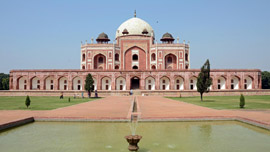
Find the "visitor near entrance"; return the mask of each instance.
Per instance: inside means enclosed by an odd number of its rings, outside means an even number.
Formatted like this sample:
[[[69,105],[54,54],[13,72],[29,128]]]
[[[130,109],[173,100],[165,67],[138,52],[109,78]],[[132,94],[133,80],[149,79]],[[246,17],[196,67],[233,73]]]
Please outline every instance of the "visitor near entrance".
[[[63,93],[64,92],[61,92],[60,99],[63,99],[64,98]]]
[[[95,98],[98,98],[98,93],[96,89],[95,92]]]

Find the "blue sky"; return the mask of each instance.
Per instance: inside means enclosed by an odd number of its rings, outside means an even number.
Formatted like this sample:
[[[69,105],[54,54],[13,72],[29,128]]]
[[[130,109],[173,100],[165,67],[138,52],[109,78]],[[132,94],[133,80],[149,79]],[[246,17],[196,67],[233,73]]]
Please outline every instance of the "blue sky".
[[[122,22],[132,17],[135,9],[137,10],[137,16],[150,24],[155,31],[156,39],[160,40],[163,34],[167,32],[171,33],[175,38],[179,36],[181,41],[185,40],[191,42],[191,68],[200,68],[207,58],[210,60],[211,68],[240,69],[250,69],[257,68],[263,70],[270,70],[269,60],[270,56],[270,0],[226,0],[222,1],[212,0],[179,0],[155,1],[145,0],[105,1],[53,0],[31,0],[16,1],[12,0],[5,1],[0,0],[0,72],[8,73],[11,69],[79,69],[80,63],[80,42],[86,40],[90,41],[91,37],[97,38],[98,34],[103,32],[107,33],[112,41],[115,37],[115,32]]]

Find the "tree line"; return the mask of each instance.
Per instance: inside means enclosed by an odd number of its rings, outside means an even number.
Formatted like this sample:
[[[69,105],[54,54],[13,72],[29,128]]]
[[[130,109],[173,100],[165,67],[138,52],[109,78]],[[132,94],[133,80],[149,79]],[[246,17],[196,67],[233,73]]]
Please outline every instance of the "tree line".
[[[9,90],[9,74],[0,73],[0,90]]]
[[[270,89],[270,72],[266,71],[264,71],[260,74],[262,74],[262,89]]]

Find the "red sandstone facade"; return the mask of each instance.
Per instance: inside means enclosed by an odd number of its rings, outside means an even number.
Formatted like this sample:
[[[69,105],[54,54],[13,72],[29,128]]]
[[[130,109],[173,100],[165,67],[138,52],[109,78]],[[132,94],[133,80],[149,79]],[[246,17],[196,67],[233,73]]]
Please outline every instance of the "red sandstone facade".
[[[174,44],[174,39],[172,35],[168,33],[164,34],[161,39],[162,43],[160,44],[155,41],[154,32],[149,24],[138,18],[135,17],[128,20],[121,25],[116,32],[116,39],[110,44],[108,43],[109,39],[107,35],[103,33],[96,39],[97,43],[90,43],[81,44],[81,64],[80,70],[10,70],[10,90],[84,90],[84,84],[87,74],[91,73],[94,79],[95,90],[128,90],[132,89],[151,90],[196,90],[196,80],[200,71],[197,69],[190,69],[190,59],[189,44],[176,42]],[[213,79],[213,84],[210,89],[215,90],[244,89],[261,89],[261,71],[257,69],[250,70],[250,69],[229,70],[223,69],[215,69],[210,71]]]

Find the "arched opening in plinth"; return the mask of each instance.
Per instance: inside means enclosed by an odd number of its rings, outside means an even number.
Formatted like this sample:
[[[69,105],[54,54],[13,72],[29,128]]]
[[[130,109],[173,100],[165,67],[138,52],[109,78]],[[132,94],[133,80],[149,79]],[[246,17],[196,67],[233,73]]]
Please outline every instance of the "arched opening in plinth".
[[[111,79],[110,78],[106,76],[107,77],[103,77],[101,81],[102,90],[111,90]]]
[[[63,76],[59,78],[58,81],[58,90],[68,90],[68,81],[67,77]]]
[[[244,81],[244,89],[253,89],[253,83],[252,85],[253,81],[253,78],[250,76],[245,76]]]
[[[97,82],[96,78],[93,77],[93,81],[94,81],[93,85],[93,89],[96,90],[97,90]]]
[[[131,82],[130,80],[131,83],[130,88],[134,90],[136,89],[140,89],[140,79],[138,77],[135,77],[131,78]]]
[[[27,81],[26,77],[21,76],[21,78],[20,76],[17,80],[17,89],[20,90],[27,90]]]
[[[189,89],[192,90],[197,90],[197,77],[194,76],[190,78],[189,83]]]
[[[217,89],[220,90],[225,90],[226,88],[226,81],[225,77],[222,76],[218,78],[217,83]]]
[[[39,90],[40,88],[40,79],[39,78],[35,76],[36,77],[34,77],[29,81],[31,82],[30,85],[30,89],[33,90]]]
[[[73,90],[82,90],[83,89],[82,86],[82,78],[81,78],[77,76],[74,78],[73,78],[72,82]]]
[[[121,77],[118,77],[116,80],[116,90],[126,90],[126,83],[125,78]]]
[[[181,76],[177,76],[179,77],[176,77],[174,84],[175,82],[175,90],[184,90],[184,80]]]
[[[145,79],[145,85],[146,83],[145,88],[147,90],[155,90],[155,79],[152,77],[150,76]]]
[[[160,81],[160,90],[170,90],[170,79],[167,77],[165,76],[161,78]]]
[[[231,79],[231,89],[239,89],[240,87],[239,86],[240,78],[236,76],[233,76]]]
[[[45,79],[44,84],[44,89],[47,90],[54,90],[54,77],[53,76],[49,76]]]

